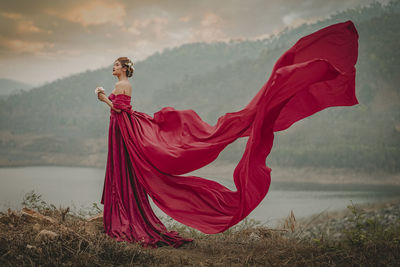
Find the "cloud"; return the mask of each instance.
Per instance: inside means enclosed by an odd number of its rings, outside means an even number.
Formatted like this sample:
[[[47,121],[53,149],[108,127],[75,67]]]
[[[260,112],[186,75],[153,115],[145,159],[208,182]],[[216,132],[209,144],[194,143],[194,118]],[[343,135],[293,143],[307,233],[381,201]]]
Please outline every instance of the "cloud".
[[[1,16],[15,20],[21,19],[22,17],[22,15],[18,13],[10,12],[0,12],[0,14]]]
[[[282,17],[282,20],[285,25],[290,25],[297,19],[299,19],[299,15],[296,13],[292,12],[288,14],[287,14]]]
[[[227,41],[230,37],[224,32],[225,22],[223,18],[212,12],[206,12],[202,17],[199,23],[196,27],[192,27],[190,31],[185,31],[186,34],[184,35],[186,42],[204,42]]]
[[[1,16],[8,19],[12,21],[13,25],[14,23],[16,27],[16,32],[21,34],[28,33],[41,32],[42,30],[37,27],[33,22],[32,20],[27,19],[22,16],[22,14],[10,12],[0,12],[0,16]]]
[[[121,55],[131,56],[137,60],[141,60],[155,52],[171,47],[193,42],[203,42],[226,41],[230,39],[254,39],[266,37],[277,33],[287,26],[293,26],[327,16],[332,13],[361,4],[368,4],[374,0],[338,0],[334,1],[316,0],[307,0],[303,1],[291,0],[280,1],[276,0],[252,0],[248,1],[236,0],[223,1],[204,0],[200,1],[174,0],[165,1],[155,0],[72,0],[65,1],[49,0],[33,1],[29,0],[13,0],[9,1],[0,1],[0,63],[0,77],[11,78],[19,78],[11,66],[21,61],[30,71],[30,77],[26,76],[28,83],[50,80],[87,69],[87,62],[91,62],[91,68],[107,66],[116,58]],[[53,69],[54,62],[63,62],[62,67]]]
[[[179,18],[179,21],[186,22],[190,21],[191,17],[187,15],[185,16],[183,16]]]
[[[39,55],[45,53],[46,49],[54,47],[54,43],[42,42],[33,42],[16,39],[12,39],[14,40],[1,40],[0,45],[10,51],[19,54],[27,54],[25,53]]]
[[[22,22],[18,24],[18,32],[23,33],[30,33],[41,32],[42,30],[38,28],[38,27],[34,25],[32,21],[22,21]]]
[[[135,36],[144,35],[145,33],[152,34],[155,40],[156,39],[160,39],[164,37],[165,36],[165,32],[169,22],[168,18],[164,17],[149,17],[151,18],[139,19],[135,19],[133,23],[127,28],[126,27],[126,32],[127,32]]]
[[[124,24],[123,23],[123,19],[126,15],[125,7],[120,3],[105,2],[95,1],[92,1],[84,3],[83,1],[81,5],[74,6],[66,11],[54,8],[49,8],[45,9],[45,12],[51,15],[55,15],[70,21],[73,22],[79,23],[84,26],[109,23],[120,25]]]
[[[209,12],[211,13],[206,13],[201,21],[201,23],[200,24],[205,27],[212,27],[217,25],[221,25],[223,23],[223,19],[219,16],[214,13],[213,13]]]

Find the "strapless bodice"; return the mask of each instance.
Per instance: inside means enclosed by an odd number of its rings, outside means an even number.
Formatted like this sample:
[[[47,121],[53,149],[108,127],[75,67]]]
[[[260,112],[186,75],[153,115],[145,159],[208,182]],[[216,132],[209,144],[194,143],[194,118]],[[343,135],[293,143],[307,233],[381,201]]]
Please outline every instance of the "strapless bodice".
[[[113,105],[113,107],[117,109],[120,109],[129,113],[132,113],[131,98],[132,97],[124,94],[120,94],[116,95],[112,93],[107,97],[112,101]],[[115,111],[111,109],[111,113],[117,113]]]
[[[112,93],[111,93],[108,98],[111,100],[115,99],[117,96],[122,98],[129,99],[129,101],[131,100],[131,96],[126,95],[124,94],[120,94],[116,95]]]

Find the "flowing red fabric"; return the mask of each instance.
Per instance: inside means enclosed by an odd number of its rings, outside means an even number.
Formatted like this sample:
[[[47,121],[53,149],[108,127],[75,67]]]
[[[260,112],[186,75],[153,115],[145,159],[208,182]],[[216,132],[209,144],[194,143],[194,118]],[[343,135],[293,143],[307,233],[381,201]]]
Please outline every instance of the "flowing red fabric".
[[[177,110],[172,107],[164,107],[152,117],[144,113],[132,110],[131,97],[123,94],[109,96],[115,108],[122,109],[121,114],[111,110],[109,133],[109,150],[102,202],[104,206],[104,225],[107,233],[121,240],[143,240],[150,245],[160,241],[176,246],[190,240],[182,238],[175,232],[168,232],[152,211],[147,198],[148,194],[157,206],[173,219],[208,234],[220,233],[241,221],[261,202],[267,193],[271,182],[271,169],[266,166],[266,159],[273,145],[274,132],[286,129],[298,121],[328,107],[337,106],[351,106],[358,103],[355,93],[355,66],[358,55],[358,33],[351,20],[326,27],[300,39],[278,59],[274,66],[271,76],[249,103],[240,111],[223,114],[213,127],[202,120],[194,110]],[[240,137],[248,137],[244,154],[234,171],[233,178],[237,190],[233,191],[214,181],[199,177],[181,175],[202,167],[214,161],[222,150]]]

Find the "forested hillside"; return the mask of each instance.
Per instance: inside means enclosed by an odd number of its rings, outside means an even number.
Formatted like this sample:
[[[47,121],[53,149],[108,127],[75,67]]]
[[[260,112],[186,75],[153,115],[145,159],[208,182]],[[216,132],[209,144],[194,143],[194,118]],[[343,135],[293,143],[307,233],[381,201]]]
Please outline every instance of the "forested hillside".
[[[22,91],[27,90],[33,87],[32,85],[24,83],[9,79],[0,78],[0,97],[8,96],[8,95]]]
[[[329,108],[295,124],[285,131],[276,133],[274,147],[266,163],[270,165],[324,167],[339,167],[368,170],[400,171],[400,79],[398,73],[400,62],[398,47],[400,36],[400,1],[394,1],[385,7],[378,4],[345,11],[313,24],[285,30],[281,33],[268,39],[255,41],[234,41],[227,43],[192,43],[157,53],[135,64],[136,71],[132,81],[134,90],[132,100],[133,109],[152,114],[165,106],[171,106],[177,109],[194,109],[207,123],[214,124],[219,116],[243,108],[268,79],[273,65],[282,53],[288,49],[301,37],[331,24],[348,20],[353,21],[359,33],[359,57],[357,65],[357,94],[360,104],[356,106]],[[58,80],[26,92],[18,93],[0,101],[1,165],[33,164],[104,165],[105,159],[109,110],[105,104],[99,103],[93,89],[100,85],[106,88],[107,93],[111,92],[115,78],[111,75],[111,61],[109,67],[93,71],[89,71]],[[222,152],[219,159],[237,162],[240,158],[247,138],[242,138]]]

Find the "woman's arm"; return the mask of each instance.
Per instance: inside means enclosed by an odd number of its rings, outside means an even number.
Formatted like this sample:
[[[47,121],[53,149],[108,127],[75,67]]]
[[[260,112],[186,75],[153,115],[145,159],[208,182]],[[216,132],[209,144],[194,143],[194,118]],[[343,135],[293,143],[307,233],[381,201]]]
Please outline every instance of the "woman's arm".
[[[111,108],[115,111],[119,113],[122,111],[119,109],[114,108],[112,103],[104,93],[100,92],[99,94],[98,92],[98,99],[101,101],[106,103]]]

